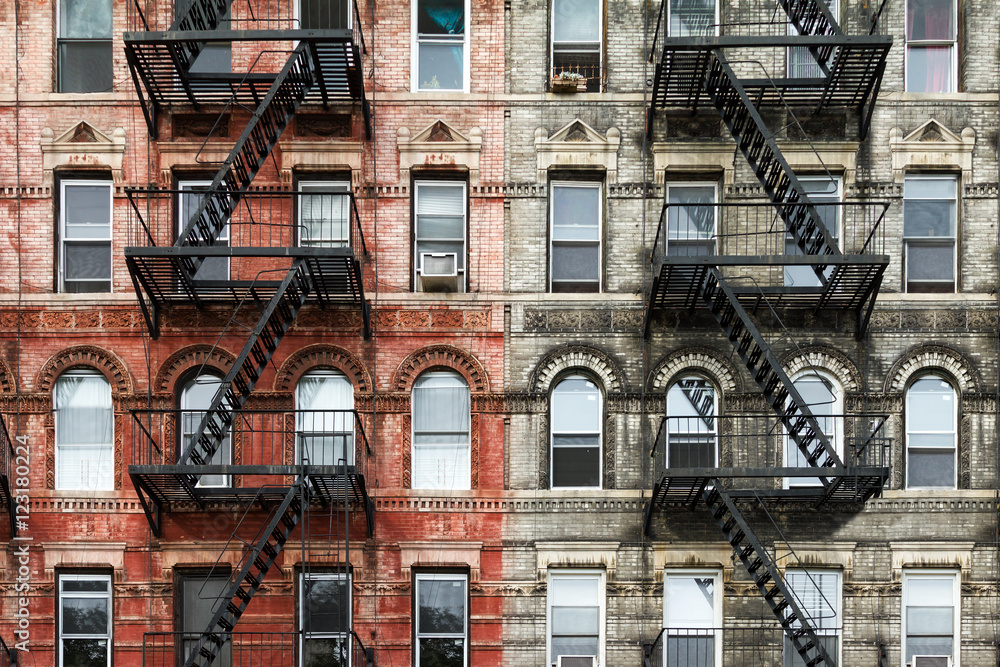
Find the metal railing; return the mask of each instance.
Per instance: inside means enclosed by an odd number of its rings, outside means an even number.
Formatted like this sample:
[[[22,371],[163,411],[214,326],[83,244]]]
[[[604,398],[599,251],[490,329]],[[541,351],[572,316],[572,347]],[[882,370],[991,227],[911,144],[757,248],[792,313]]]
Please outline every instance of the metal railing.
[[[237,466],[266,466],[269,471],[260,474],[292,474],[291,470],[275,472],[277,466],[347,466],[348,472],[366,475],[372,450],[357,410],[241,410],[236,415],[232,432],[222,444],[234,457],[225,463]],[[168,466],[177,464],[182,438],[190,438],[201,421],[203,412],[160,409],[131,409],[132,419],[127,420],[125,436],[128,444],[128,462],[133,465],[152,466]],[[260,486],[260,478],[246,483],[250,486]]]
[[[797,447],[788,437],[779,417],[775,415],[760,414],[699,417],[662,417],[650,454],[658,470],[694,468],[762,469],[784,467],[808,467],[807,463],[801,461]],[[816,420],[835,446],[844,453],[846,467],[890,467],[892,438],[887,435],[887,414],[853,414],[848,415],[817,415]]]
[[[14,648],[9,648],[1,637],[0,639],[0,667],[17,667],[18,663],[18,650]]]
[[[655,264],[676,256],[707,255],[734,256],[776,256],[801,254],[788,233],[779,210],[784,207],[790,214],[798,204],[755,203],[664,204],[654,240],[652,256]],[[814,203],[816,211],[823,219],[845,255],[885,255],[886,241],[883,223],[889,202],[862,203],[858,202]]]
[[[643,667],[738,667],[798,667],[803,664],[802,659],[785,640],[781,628],[775,625],[771,627],[675,628],[663,628],[653,642],[643,645]],[[836,656],[840,633],[840,629],[823,629],[816,631],[822,642],[832,644],[831,656]]]
[[[13,500],[16,454],[12,440],[9,434],[4,416],[0,413],[0,508],[5,508],[9,515],[9,520],[11,535],[16,535],[15,509]]]
[[[305,661],[298,661],[303,642],[311,641],[300,632],[239,632],[217,633],[225,639],[227,647],[214,664],[220,667],[297,667]],[[184,646],[194,646],[201,637],[201,633],[163,632],[145,632],[142,645],[143,667],[173,667],[183,664]],[[374,667],[374,650],[365,647],[355,632],[351,630],[333,639],[326,637],[318,641],[311,653],[318,661],[311,664],[351,665],[351,667]]]

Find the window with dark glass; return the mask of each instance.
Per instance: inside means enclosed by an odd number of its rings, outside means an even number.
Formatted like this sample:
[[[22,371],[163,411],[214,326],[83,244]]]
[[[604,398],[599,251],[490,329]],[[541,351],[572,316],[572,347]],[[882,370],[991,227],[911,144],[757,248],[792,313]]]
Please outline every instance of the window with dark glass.
[[[718,429],[717,418],[717,400],[714,386],[705,378],[695,375],[689,375],[679,379],[670,386],[667,395],[668,442],[667,451],[667,467],[677,468],[698,467],[717,467],[717,453]]]
[[[199,644],[203,633],[208,629],[218,605],[227,603],[224,600],[228,592],[231,578],[219,574],[205,573],[187,573],[180,576],[178,580],[181,613],[179,620],[182,637],[180,644],[182,655],[177,657],[182,665]],[[226,642],[212,666],[229,667],[233,664],[232,655],[232,642]]]
[[[909,292],[956,292],[958,182],[954,176],[944,176],[914,175],[904,179],[903,229],[905,290]]]
[[[112,181],[99,181],[62,179],[60,183],[60,201],[59,212],[61,243],[59,255],[59,287],[61,292],[76,293],[110,292],[112,287]]]
[[[468,31],[466,23],[467,5],[465,0],[413,0],[413,27],[416,77],[413,84],[414,91],[468,91]]]
[[[112,6],[112,0],[59,0],[58,39],[58,91],[64,93],[111,92],[113,87]]]
[[[112,650],[112,589],[111,576],[107,574],[58,574],[58,636],[57,645],[59,664],[65,667],[110,667]]]
[[[906,0],[906,56],[905,89],[910,92],[939,93],[955,92],[957,88],[957,0]]]
[[[182,191],[179,197],[178,218],[178,230],[182,232],[198,209],[203,197],[197,193],[207,191],[211,185],[211,181],[186,181],[178,181],[178,189]],[[203,262],[194,276],[194,280],[228,280],[230,276],[230,261],[228,257],[207,257]],[[216,240],[213,246],[223,248],[229,246],[229,225],[227,224]]]
[[[559,381],[551,392],[551,484],[552,488],[596,488],[601,486],[601,444],[603,412],[601,392],[595,383],[581,375],[570,375]]]
[[[307,30],[331,30],[350,29],[352,25],[351,0],[298,0],[297,4],[300,10],[301,28]]]
[[[461,574],[420,573],[415,575],[416,591],[416,610],[414,628],[415,639],[414,646],[416,655],[415,664],[419,667],[465,667],[468,663],[468,576]]]
[[[212,41],[204,44],[201,51],[189,68],[190,74],[216,74],[232,72],[232,43],[227,41]],[[230,19],[231,15],[231,6],[227,5],[226,11],[218,26],[218,30],[232,30]],[[191,3],[187,0],[175,0],[175,17],[179,18],[181,12],[187,10],[192,4],[196,7],[198,3]]]
[[[713,36],[718,34],[718,20],[716,0],[669,0],[668,9],[668,36],[673,37],[686,37]]]
[[[310,573],[300,575],[300,608],[299,615],[302,633],[300,651],[302,667],[351,667],[350,635],[352,619],[351,577],[345,573]]]
[[[601,92],[602,79],[602,0],[553,0],[552,13],[552,32],[551,47],[552,77],[581,81],[588,92]]]
[[[601,183],[565,182],[551,184],[551,212],[550,291],[555,292],[599,292],[601,288],[602,261],[602,187]]]

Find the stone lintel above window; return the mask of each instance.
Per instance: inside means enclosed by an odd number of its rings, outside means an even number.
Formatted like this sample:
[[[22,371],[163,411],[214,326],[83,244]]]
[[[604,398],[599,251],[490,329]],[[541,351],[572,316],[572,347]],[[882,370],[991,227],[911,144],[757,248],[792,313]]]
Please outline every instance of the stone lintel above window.
[[[81,120],[72,125],[69,129],[57,136],[52,128],[43,127],[40,134],[40,145],[43,161],[43,178],[46,186],[51,187],[53,183],[53,174],[55,170],[103,168],[111,170],[115,184],[119,185],[123,183],[123,159],[126,143],[126,131],[122,128],[115,128],[110,136],[95,128],[85,121]]]
[[[536,128],[534,140],[537,158],[537,179],[539,183],[546,183],[549,169],[588,169],[605,172],[607,184],[614,184],[617,180],[617,153],[621,140],[620,131],[614,127],[609,128],[606,135],[601,134],[578,118],[549,136],[543,127]]]
[[[403,578],[408,578],[412,567],[441,568],[463,568],[468,567],[470,572],[470,581],[475,582],[480,579],[480,556],[483,546],[482,542],[471,542],[441,541],[430,541],[399,542],[401,571]]]
[[[889,141],[894,182],[901,184],[907,172],[926,170],[942,171],[961,174],[963,183],[973,183],[973,151],[975,144],[975,131],[970,127],[964,128],[959,136],[934,119],[930,119],[905,136],[900,128],[895,127],[890,130]]]
[[[616,568],[616,559],[619,542],[600,542],[583,541],[579,542],[536,542],[536,548],[537,568],[539,580],[545,580],[546,573],[550,567],[585,568],[605,568],[610,579],[613,579]]]
[[[448,167],[468,172],[471,186],[479,185],[480,155],[482,144],[482,130],[473,126],[467,136],[443,121],[438,120],[414,134],[406,127],[400,127],[397,131],[397,146],[399,154],[400,176],[400,183],[408,187],[411,169],[422,167]]]

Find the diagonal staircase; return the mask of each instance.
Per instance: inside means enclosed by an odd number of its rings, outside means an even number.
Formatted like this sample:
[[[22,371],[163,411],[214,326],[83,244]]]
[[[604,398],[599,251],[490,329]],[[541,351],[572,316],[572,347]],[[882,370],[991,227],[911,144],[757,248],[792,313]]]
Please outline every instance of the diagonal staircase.
[[[170,32],[189,31],[213,31],[218,28],[229,11],[231,0],[192,0],[169,28]],[[169,44],[171,56],[180,72],[188,72],[195,61],[205,47],[207,41],[185,41]]]
[[[749,574],[786,635],[803,660],[807,667],[837,667],[836,661],[830,656],[816,634],[810,618],[799,605],[773,559],[763,546],[732,498],[716,478],[712,483],[712,488],[703,492],[703,500],[737,556]]]
[[[184,667],[210,667],[223,650],[228,638],[269,571],[301,518],[303,506],[300,494],[305,493],[305,487],[299,482],[290,487],[282,501],[272,513],[270,519],[258,535],[250,551],[245,556],[223,600],[206,629],[185,660]]]
[[[800,36],[842,36],[843,32],[830,11],[825,0],[777,0]],[[835,46],[811,47],[808,48],[824,76],[829,76],[831,71],[829,62],[836,50]]]

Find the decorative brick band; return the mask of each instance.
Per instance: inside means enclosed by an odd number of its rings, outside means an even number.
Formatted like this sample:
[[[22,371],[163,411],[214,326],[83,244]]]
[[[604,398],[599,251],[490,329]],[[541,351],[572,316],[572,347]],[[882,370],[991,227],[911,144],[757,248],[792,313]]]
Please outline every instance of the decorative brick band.
[[[235,360],[235,356],[223,349],[207,345],[200,344],[183,348],[175,352],[161,365],[154,382],[154,390],[158,393],[171,393],[175,391],[177,381],[192,370],[203,366],[215,369],[224,373],[228,372]]]
[[[426,370],[436,367],[450,368],[460,373],[468,383],[472,393],[490,392],[488,378],[482,366],[473,356],[458,348],[450,345],[437,345],[420,349],[410,354],[401,363],[394,374],[390,387],[396,391],[409,391],[417,377]]]
[[[96,346],[82,345],[65,349],[50,357],[40,369],[35,384],[37,391],[50,392],[58,376],[70,368],[83,366],[92,368],[104,374],[115,391],[120,394],[132,393],[134,384],[125,364],[112,353]]]
[[[800,372],[812,369],[816,369],[825,371],[835,378],[841,385],[844,391],[851,392],[865,391],[863,376],[858,370],[856,365],[845,355],[839,351],[823,346],[816,346],[784,355],[780,360],[787,375],[792,376]]]
[[[303,348],[295,352],[286,359],[277,372],[274,386],[276,392],[292,391],[303,374],[314,369],[335,369],[347,376],[354,386],[356,392],[369,393],[372,385],[369,373],[360,360],[347,349],[328,344],[315,344]]]
[[[925,370],[938,370],[949,376],[956,384],[962,394],[970,392],[976,393],[980,391],[981,380],[973,365],[958,352],[947,347],[936,345],[922,345],[910,351],[899,359],[890,370],[886,378],[885,393],[903,392],[913,376]]]
[[[607,393],[620,393],[626,390],[625,376],[617,362],[608,354],[596,348],[579,345],[573,345],[556,348],[541,360],[529,379],[529,391],[547,393],[555,379],[567,370],[577,368],[589,371],[599,380]]]
[[[739,374],[729,361],[714,350],[706,347],[693,347],[676,351],[668,355],[658,364],[650,375],[649,387],[651,392],[660,393],[666,391],[667,387],[682,373],[694,371],[705,375],[716,384],[722,393],[736,393],[741,391]]]

